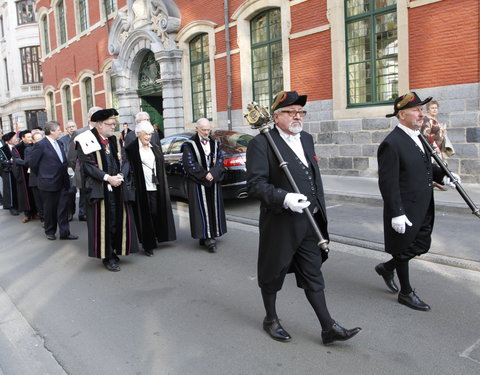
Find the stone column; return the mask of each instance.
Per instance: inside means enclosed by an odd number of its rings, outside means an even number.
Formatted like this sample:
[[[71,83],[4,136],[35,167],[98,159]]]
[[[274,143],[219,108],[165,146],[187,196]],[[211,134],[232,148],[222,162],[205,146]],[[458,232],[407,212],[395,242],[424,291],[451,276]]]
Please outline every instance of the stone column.
[[[161,83],[163,90],[162,94],[163,99],[164,132],[166,136],[184,131],[185,127],[184,121],[183,100],[182,87],[181,64],[182,50],[164,50],[155,52],[155,60],[160,64]]]

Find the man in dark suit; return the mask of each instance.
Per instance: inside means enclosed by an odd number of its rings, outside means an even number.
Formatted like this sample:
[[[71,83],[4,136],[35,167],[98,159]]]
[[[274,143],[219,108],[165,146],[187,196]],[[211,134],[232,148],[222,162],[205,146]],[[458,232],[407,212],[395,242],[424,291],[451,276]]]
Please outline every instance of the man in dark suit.
[[[30,168],[37,176],[37,182],[43,203],[44,213],[44,228],[47,239],[52,240],[56,240],[57,223],[59,228],[60,239],[67,240],[77,240],[78,236],[71,234],[68,219],[67,196],[66,192],[69,187],[69,178],[67,170],[67,162],[66,155],[62,148],[57,142],[61,133],[60,124],[55,121],[50,121],[46,123],[44,128],[46,137],[34,145],[30,158]]]
[[[393,292],[398,292],[398,287],[394,280],[394,273],[396,269],[401,288],[398,297],[398,302],[413,309],[424,311],[430,310],[430,306],[420,299],[410,285],[409,274],[409,261],[416,256],[427,253],[430,247],[434,220],[433,182],[442,183],[449,183],[444,179],[445,173],[437,165],[432,163],[430,155],[427,154],[419,137],[419,131],[423,122],[422,106],[430,101],[431,97],[423,101],[413,91],[396,99],[394,103],[394,113],[385,117],[398,117],[399,123],[380,145],[378,150],[379,180],[379,186],[384,203],[383,219],[384,223],[384,229],[385,251],[392,255],[392,259],[387,262],[378,264],[375,268],[376,272],[383,278],[388,288]]]
[[[70,186],[67,193],[68,197],[68,220],[71,221],[76,210],[76,196],[77,190],[73,181],[74,173],[73,168],[68,170],[70,178]],[[75,121],[69,120],[65,127],[65,135],[58,140],[58,142],[61,146],[66,155],[68,155],[69,144],[73,137],[73,134],[77,128]]]
[[[317,244],[318,240],[312,227],[302,210],[308,207],[324,237],[328,239],[326,210],[324,200],[323,187],[312,137],[309,133],[302,131],[303,119],[306,113],[303,109],[307,99],[307,95],[300,95],[295,91],[277,93],[272,109],[275,126],[270,133],[282,156],[288,164],[291,173],[298,186],[301,194],[293,193],[293,188],[281,168],[272,148],[263,134],[259,134],[249,143],[247,151],[247,180],[249,195],[261,201],[259,228],[260,233],[258,267],[258,283],[261,290],[266,316],[263,322],[263,328],[273,339],[285,342],[292,338],[281,325],[276,312],[276,294],[282,287],[287,272],[295,272],[298,287],[303,289],[320,322],[322,329],[321,337],[324,344],[348,340],[358,333],[362,328],[345,329],[333,320],[327,308],[324,292],[325,285],[321,269],[324,258]]]
[[[80,168],[80,162],[78,158],[78,150],[76,149],[76,145],[74,141],[76,137],[86,131],[91,130],[95,127],[96,123],[91,120],[92,115],[103,108],[95,106],[89,109],[87,116],[88,121],[86,125],[80,129],[74,131],[70,139],[67,154],[68,167],[72,168],[74,171],[73,184],[78,188],[80,192],[79,197],[79,202],[78,217],[79,221],[86,221],[86,194],[85,189],[82,184]]]

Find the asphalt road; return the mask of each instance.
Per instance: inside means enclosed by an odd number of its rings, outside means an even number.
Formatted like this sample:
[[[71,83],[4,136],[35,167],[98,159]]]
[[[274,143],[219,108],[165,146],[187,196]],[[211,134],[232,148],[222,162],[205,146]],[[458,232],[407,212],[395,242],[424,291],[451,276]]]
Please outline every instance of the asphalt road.
[[[0,212],[2,245],[0,251],[0,285],[18,310],[68,375],[91,375],[280,374],[478,374],[480,370],[480,273],[423,261],[412,261],[412,282],[419,295],[433,307],[431,312],[418,312],[396,303],[396,296],[388,292],[372,267],[387,257],[380,252],[338,243],[331,243],[332,253],[324,268],[327,287],[327,299],[333,317],[346,327],[361,326],[364,330],[351,341],[327,347],[321,344],[319,325],[301,290],[296,288],[294,278],[290,276],[278,298],[278,311],[284,325],[294,339],[288,344],[274,342],[260,329],[264,313],[256,280],[256,261],[258,230],[255,226],[229,221],[229,232],[219,240],[219,253],[210,254],[199,248],[189,234],[188,214],[181,203],[176,211],[178,240],[157,250],[153,259],[137,253],[121,260],[122,272],[110,273],[101,266],[101,262],[86,256],[86,229],[84,223],[72,221],[72,232],[82,236],[79,241],[46,241],[38,223],[23,224],[4,211]],[[16,374],[8,371],[15,366],[0,346],[0,365],[5,375]],[[351,222],[339,219],[343,226],[352,226]]]

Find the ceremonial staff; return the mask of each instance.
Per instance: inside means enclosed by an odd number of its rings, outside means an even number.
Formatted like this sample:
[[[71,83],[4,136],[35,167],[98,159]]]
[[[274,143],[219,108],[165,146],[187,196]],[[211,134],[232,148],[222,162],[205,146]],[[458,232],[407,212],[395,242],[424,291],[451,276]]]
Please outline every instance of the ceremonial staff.
[[[273,126],[273,121],[267,108],[262,106],[261,108],[256,102],[249,103],[247,107],[249,112],[244,116],[253,129],[257,129],[266,137],[268,142],[279,162],[279,166],[285,174],[295,193],[301,194],[301,193],[288,168],[288,163],[283,158],[279,150],[271,136],[270,131]],[[326,254],[329,252],[328,241],[324,238],[319,229],[317,224],[308,208],[304,208],[303,212],[307,217],[314,230],[318,240],[317,246]]]
[[[460,184],[447,167],[443,161],[433,149],[423,134],[420,133],[419,137],[425,147],[440,167],[455,185],[456,189],[472,211],[472,215],[473,214],[480,218],[480,211],[478,207],[474,203]]]

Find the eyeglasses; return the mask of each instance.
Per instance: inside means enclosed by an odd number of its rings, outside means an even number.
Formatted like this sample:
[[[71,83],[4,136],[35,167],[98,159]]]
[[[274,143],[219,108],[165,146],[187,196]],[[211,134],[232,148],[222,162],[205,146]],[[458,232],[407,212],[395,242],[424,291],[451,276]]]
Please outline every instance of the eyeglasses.
[[[104,125],[111,126],[116,126],[116,123],[111,123],[103,122]]]
[[[301,110],[300,111],[296,110],[281,110],[278,112],[286,113],[292,118],[298,115],[299,116],[302,118],[306,117],[307,111]]]

